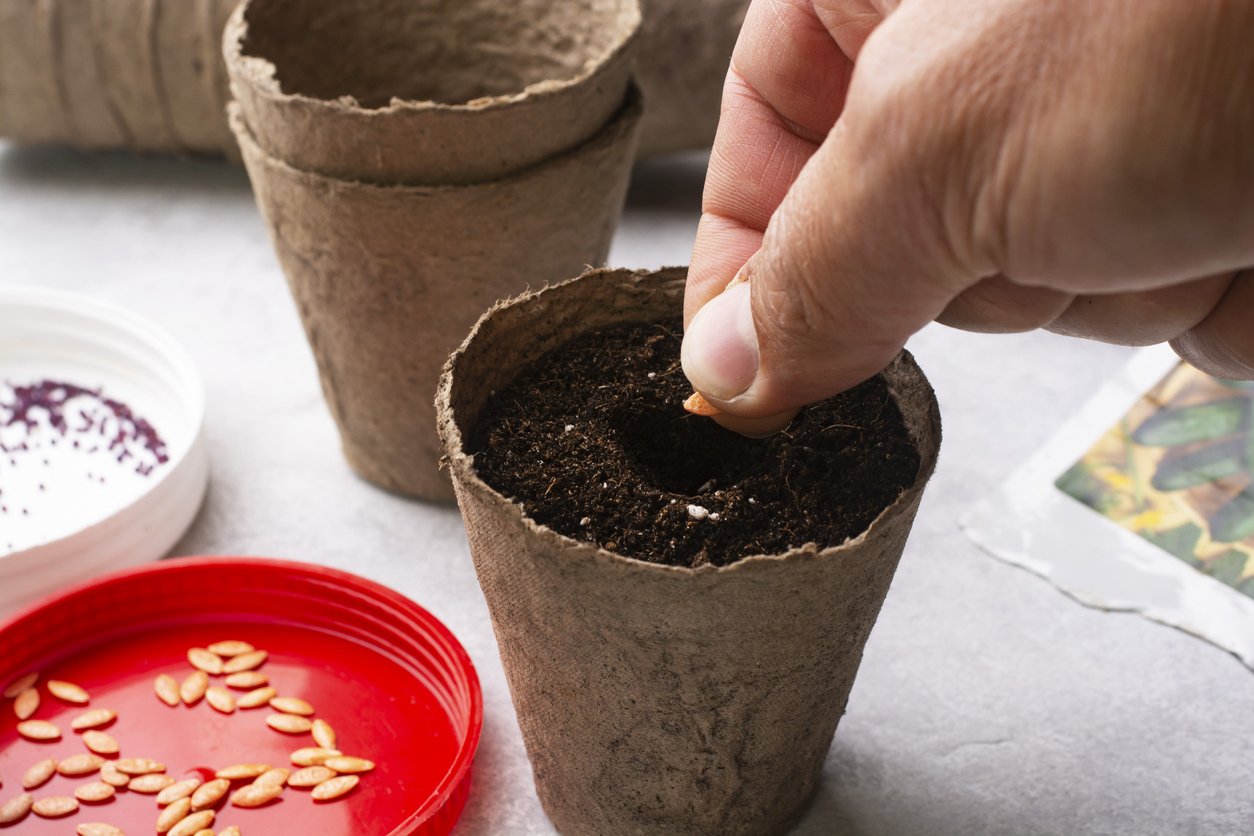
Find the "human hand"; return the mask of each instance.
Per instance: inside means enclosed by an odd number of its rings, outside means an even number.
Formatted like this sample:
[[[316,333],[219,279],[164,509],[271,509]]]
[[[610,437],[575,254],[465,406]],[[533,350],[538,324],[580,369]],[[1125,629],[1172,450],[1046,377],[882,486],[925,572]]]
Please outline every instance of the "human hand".
[[[769,0],[753,0],[732,59],[685,296],[684,371],[728,427],[754,435],[779,430],[800,406],[845,390],[887,366],[912,334],[932,320],[973,331],[1010,332],[1037,328],[1134,346],[1170,340],[1178,354],[1212,375],[1242,378],[1254,374],[1254,269],[1254,204],[1254,3],[1222,0],[904,0]],[[738,273],[749,280],[723,290]]]

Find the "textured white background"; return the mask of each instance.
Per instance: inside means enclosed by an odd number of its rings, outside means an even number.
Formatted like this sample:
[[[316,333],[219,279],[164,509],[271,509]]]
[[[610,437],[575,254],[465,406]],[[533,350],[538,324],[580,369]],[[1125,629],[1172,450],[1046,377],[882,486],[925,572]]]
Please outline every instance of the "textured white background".
[[[984,556],[959,533],[956,518],[1042,443],[1126,357],[1126,350],[1041,335],[981,338],[933,326],[911,344],[939,393],[946,433],[941,462],[865,659],[815,800],[795,832],[802,834],[1233,834],[1254,832],[1254,678],[1233,657],[1184,635],[1133,616],[1085,610],[1037,578]],[[10,149],[0,142],[0,281],[88,291],[132,308],[175,333],[198,362],[207,385],[212,481],[206,505],[176,553],[252,554],[289,557],[343,568],[391,585],[433,611],[457,633],[480,669],[486,706],[485,731],[461,834],[551,834],[532,789],[530,772],[456,510],[413,503],[379,492],[352,476],[340,457],[335,429],[321,399],[312,359],[242,171],[216,162],[82,155],[62,150]],[[610,263],[643,268],[686,262],[697,218],[704,159],[695,155],[640,166]]]

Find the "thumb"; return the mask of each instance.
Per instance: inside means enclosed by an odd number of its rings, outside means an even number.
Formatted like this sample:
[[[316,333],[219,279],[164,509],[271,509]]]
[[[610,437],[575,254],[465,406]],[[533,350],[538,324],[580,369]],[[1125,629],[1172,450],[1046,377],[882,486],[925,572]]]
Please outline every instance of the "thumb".
[[[683,368],[696,390],[723,413],[717,419],[730,429],[759,436],[782,428],[800,406],[826,398],[869,378],[889,364],[914,332],[935,318],[977,275],[952,243],[956,225],[949,218],[971,217],[961,206],[938,209],[925,173],[936,164],[924,165],[921,152],[906,140],[872,142],[871,137],[905,133],[899,124],[859,112],[852,94],[845,114],[801,172],[770,221],[761,247],[727,288],[699,309],[686,329],[681,355]]]

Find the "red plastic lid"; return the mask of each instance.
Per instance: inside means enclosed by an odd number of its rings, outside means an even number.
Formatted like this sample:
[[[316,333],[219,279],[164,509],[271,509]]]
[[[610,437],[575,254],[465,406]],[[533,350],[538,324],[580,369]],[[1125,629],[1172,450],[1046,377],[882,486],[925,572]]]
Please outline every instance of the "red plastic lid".
[[[249,809],[219,803],[215,830],[238,824],[243,834],[446,834],[458,819],[469,792],[471,767],[482,727],[482,697],[476,672],[465,650],[444,625],[409,599],[361,577],[312,565],[257,558],[212,557],[178,559],[119,573],[88,583],[31,608],[0,625],[0,689],[28,671],[39,671],[41,704],[33,718],[54,721],[62,730],[61,740],[40,744],[20,737],[10,700],[0,699],[0,803],[22,792],[22,775],[33,762],[87,752],[69,721],[88,708],[112,708],[119,716],[105,731],[121,743],[121,756],[161,760],[171,777],[207,777],[210,771],[237,763],[258,762],[295,769],[288,757],[297,748],[316,745],[308,734],[286,735],[266,727],[269,707],[220,714],[202,700],[194,706],[167,707],[154,694],[154,678],[164,672],[181,682],[192,670],[186,650],[229,639],[243,640],[270,652],[262,671],[281,694],[307,699],[338,733],[338,749],[377,764],[349,794],[330,802],[315,803],[307,790],[290,788],[267,806]],[[105,804],[81,804],[77,813],[62,819],[41,819],[32,813],[17,826],[25,833],[71,834],[77,822],[106,822],[133,834],[153,833],[159,809],[153,796],[122,790]],[[70,705],[52,697],[44,685],[51,678],[81,685],[92,696],[89,706]],[[37,798],[67,795],[98,777],[57,777],[31,792]]]

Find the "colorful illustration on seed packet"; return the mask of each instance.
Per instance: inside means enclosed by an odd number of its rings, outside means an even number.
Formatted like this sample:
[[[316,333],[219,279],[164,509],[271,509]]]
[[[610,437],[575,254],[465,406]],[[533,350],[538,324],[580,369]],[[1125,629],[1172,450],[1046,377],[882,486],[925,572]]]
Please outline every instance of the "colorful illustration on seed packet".
[[[1058,488],[1202,572],[1254,598],[1254,383],[1216,379],[1181,362],[1068,470],[1055,481]]]

